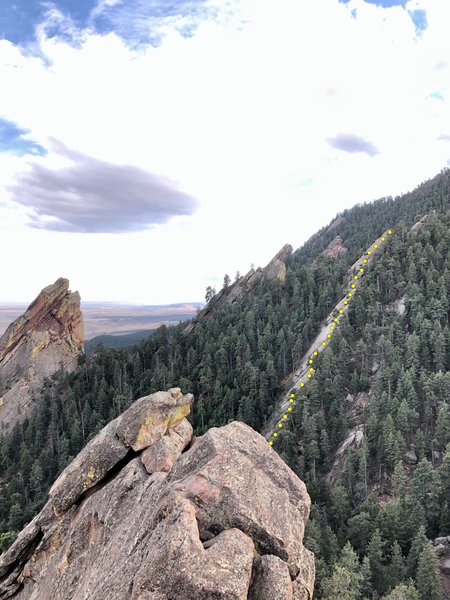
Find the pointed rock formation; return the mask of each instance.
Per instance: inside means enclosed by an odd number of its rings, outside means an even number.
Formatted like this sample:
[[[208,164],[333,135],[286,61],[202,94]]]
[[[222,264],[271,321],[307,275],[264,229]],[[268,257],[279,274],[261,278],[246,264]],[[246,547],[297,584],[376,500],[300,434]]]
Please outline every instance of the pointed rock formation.
[[[243,423],[233,422],[222,428],[213,428],[201,437],[193,439],[191,426],[186,419],[193,397],[174,388],[140,399],[99,433],[63,472],[50,490],[48,502],[41,512],[21,533],[13,545],[0,559],[0,598],[20,600],[79,600],[103,598],[118,600],[307,600],[312,598],[314,579],[314,558],[302,543],[311,502],[305,486],[260,435]]]
[[[69,371],[76,369],[77,358],[83,351],[83,323],[78,292],[70,293],[68,280],[60,278],[53,284],[43,289],[24,314],[11,324],[0,339],[0,423],[12,425],[25,417],[32,404],[32,393],[41,387],[44,378],[50,376],[62,366]]]
[[[327,247],[322,253],[322,255],[331,257],[332,258],[337,258],[347,253],[348,249],[343,245],[342,238],[338,235],[333,239]]]
[[[285,244],[282,248],[264,268],[259,267],[256,270],[252,268],[246,275],[242,276],[231,285],[220,290],[188,325],[183,330],[183,335],[188,335],[193,330],[200,319],[209,319],[214,311],[224,305],[230,305],[234,304],[242,294],[248,292],[262,278],[277,280],[284,284],[286,273],[286,260],[292,253],[293,249],[290,244]]]

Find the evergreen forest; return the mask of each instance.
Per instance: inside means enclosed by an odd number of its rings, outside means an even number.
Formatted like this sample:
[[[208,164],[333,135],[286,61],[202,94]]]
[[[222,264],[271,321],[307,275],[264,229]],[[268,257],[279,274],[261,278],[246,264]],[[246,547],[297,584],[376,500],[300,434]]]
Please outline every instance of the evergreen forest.
[[[396,198],[385,198],[346,210],[288,258],[285,283],[264,279],[232,306],[218,307],[208,319],[200,319],[189,336],[183,334],[186,322],[174,327],[162,327],[131,348],[106,348],[100,344],[91,356],[80,358],[76,375],[60,371],[47,381],[32,413],[13,429],[0,432],[0,552],[7,548],[21,529],[43,507],[49,487],[64,468],[99,430],[141,396],[176,386],[196,397],[190,418],[196,435],[238,419],[261,431],[294,372],[329,312],[346,291],[347,271],[378,235],[390,227],[395,233],[372,264],[328,348],[318,358],[315,375],[303,392],[296,390],[295,411],[273,447],[306,484],[312,500],[312,509],[305,535],[305,545],[315,553],[317,577],[314,597],[320,600],[444,600],[449,597],[443,587],[432,540],[450,534],[450,171],[444,171],[412,192]],[[321,253],[338,234],[349,252],[335,259]],[[427,214],[425,223],[411,232],[411,227]],[[345,440],[355,440],[337,455]]]

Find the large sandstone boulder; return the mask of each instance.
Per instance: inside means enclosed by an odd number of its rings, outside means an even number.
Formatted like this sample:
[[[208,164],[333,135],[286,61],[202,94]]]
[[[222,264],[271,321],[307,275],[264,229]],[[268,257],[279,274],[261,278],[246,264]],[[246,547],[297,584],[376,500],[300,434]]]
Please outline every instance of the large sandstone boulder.
[[[305,486],[260,435],[243,423],[233,422],[224,427],[211,429],[201,437],[192,439],[192,430],[185,417],[193,399],[176,388],[140,400],[98,434],[60,476],[50,491],[48,503],[37,517],[23,530],[14,544],[0,559],[0,598],[23,600],[79,600],[107,598],[113,600],[306,600],[312,599],[314,579],[314,559],[302,543],[310,502]]]
[[[32,407],[32,396],[34,391],[41,388],[44,378],[52,375],[62,366],[68,371],[73,371],[77,365],[77,358],[83,351],[83,323],[78,292],[70,292],[68,279],[60,278],[53,284],[43,289],[23,315],[14,321],[0,338],[0,423],[12,425],[25,417]]]

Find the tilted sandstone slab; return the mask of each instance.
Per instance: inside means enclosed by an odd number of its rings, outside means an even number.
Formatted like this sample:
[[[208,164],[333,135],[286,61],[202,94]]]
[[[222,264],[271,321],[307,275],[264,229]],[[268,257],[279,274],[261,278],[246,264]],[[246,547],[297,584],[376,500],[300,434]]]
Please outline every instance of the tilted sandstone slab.
[[[183,335],[187,335],[192,332],[196,325],[200,320],[210,318],[214,311],[225,305],[232,305],[245,293],[249,292],[255,285],[260,280],[264,278],[271,280],[277,280],[284,284],[287,270],[285,262],[291,254],[294,248],[289,244],[285,244],[281,249],[264,268],[258,267],[255,271],[252,267],[246,275],[242,276],[229,286],[220,290],[214,296],[192,321],[183,330]]]
[[[77,358],[83,351],[83,323],[78,292],[70,292],[68,279],[60,278],[53,284],[43,289],[23,315],[14,321],[0,338],[0,422],[11,425],[24,418],[32,406],[32,393],[41,387],[44,379],[57,371],[61,365],[68,371],[73,371],[77,365]]]
[[[42,511],[22,532],[14,544],[0,559],[0,598],[23,600],[85,600],[105,598],[117,600],[262,600],[267,597],[276,600],[311,600],[314,581],[313,556],[302,545],[305,523],[309,515],[310,501],[304,485],[260,435],[243,423],[234,422],[224,427],[211,429],[202,437],[191,439],[192,429],[182,415],[192,402],[192,395],[184,395],[176,388],[140,400],[98,434],[57,480],[51,490],[49,501]],[[162,442],[172,448],[169,453],[151,450]],[[151,462],[151,475],[143,464],[146,460]],[[110,443],[112,459],[106,458]],[[155,413],[151,415],[152,398]]]

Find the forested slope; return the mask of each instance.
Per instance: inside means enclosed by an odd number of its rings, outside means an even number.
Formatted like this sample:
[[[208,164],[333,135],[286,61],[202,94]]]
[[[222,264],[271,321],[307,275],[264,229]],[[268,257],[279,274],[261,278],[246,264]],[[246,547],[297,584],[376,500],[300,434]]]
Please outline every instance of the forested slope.
[[[239,418],[260,431],[289,379],[324,319],[343,292],[347,270],[373,240],[390,226],[395,231],[388,248],[373,264],[352,303],[348,316],[317,364],[317,371],[284,433],[274,447],[306,483],[315,505],[307,532],[308,545],[316,554],[318,572],[316,598],[375,598],[442,599],[436,556],[426,539],[450,534],[450,406],[450,173],[446,171],[409,194],[396,199],[385,199],[346,211],[331,226],[321,231],[290,257],[284,285],[274,281],[262,281],[235,305],[219,309],[207,322],[200,322],[188,337],[181,335],[184,324],[170,329],[163,327],[133,350],[101,350],[82,364],[77,375],[70,377],[61,372],[47,386],[37,411],[21,425],[2,435],[0,450],[0,527],[6,547],[9,532],[18,531],[41,506],[49,486],[63,467],[106,422],[119,414],[137,397],[176,385],[196,395],[192,420],[197,434]],[[340,235],[349,253],[336,259],[319,255],[336,235]],[[412,223],[434,210],[423,229],[410,233]],[[405,593],[388,593],[403,581]],[[341,449],[350,432],[354,433],[354,442]]]

